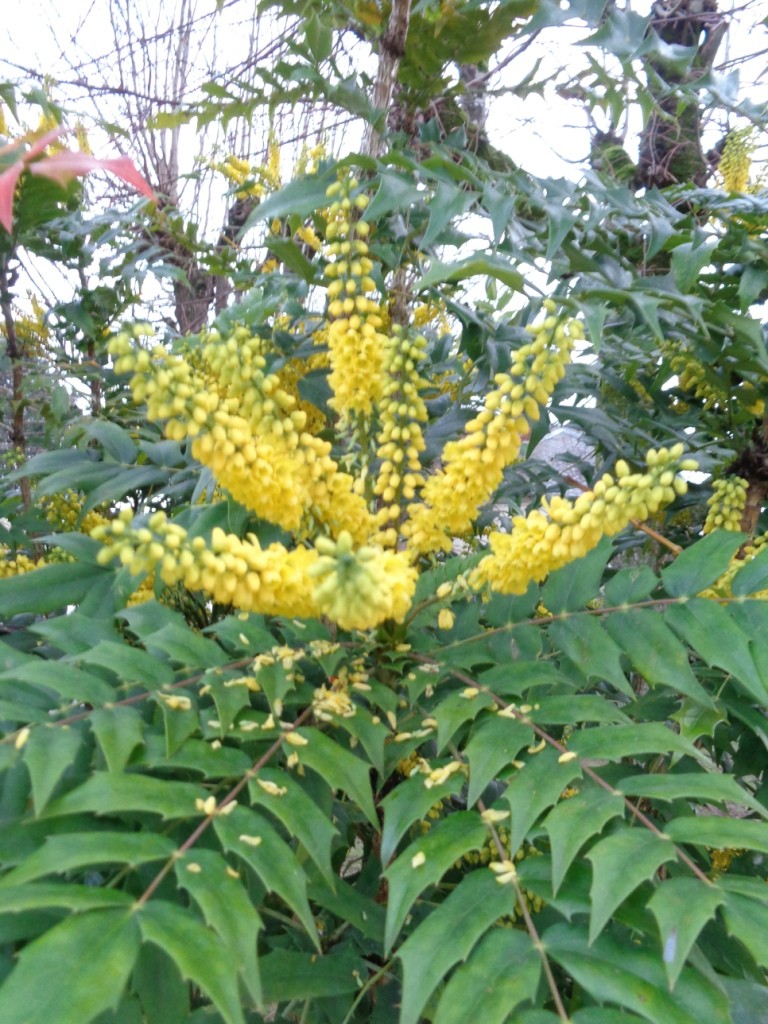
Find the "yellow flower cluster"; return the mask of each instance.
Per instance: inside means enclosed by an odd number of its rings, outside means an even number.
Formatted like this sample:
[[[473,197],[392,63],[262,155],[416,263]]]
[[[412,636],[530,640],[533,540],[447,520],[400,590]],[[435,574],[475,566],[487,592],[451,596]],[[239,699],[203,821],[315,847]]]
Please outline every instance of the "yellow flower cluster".
[[[423,337],[410,338],[400,327],[395,327],[384,345],[384,369],[386,381],[380,405],[380,427],[377,439],[377,456],[381,461],[373,492],[383,503],[377,515],[381,531],[378,538],[385,546],[396,547],[398,539],[398,521],[406,504],[413,501],[424,482],[420,457],[425,448],[421,425],[428,420],[427,410],[420,393],[426,383],[419,375],[419,363],[424,360],[426,342]]]
[[[117,519],[96,528],[92,535],[106,545],[98,555],[101,565],[117,559],[135,575],[156,571],[168,587],[180,583],[190,590],[203,590],[219,603],[231,604],[243,611],[303,618],[325,615],[345,629],[369,629],[390,618],[401,622],[410,607],[416,583],[416,573],[406,556],[367,546],[354,550],[351,536],[344,531],[336,543],[324,537],[318,540],[316,550],[302,546],[289,550],[279,543],[263,548],[253,534],[242,540],[215,527],[209,545],[200,537],[190,538],[183,528],[169,521],[163,511],[152,514],[145,526],[133,527],[130,510],[123,510]]]
[[[166,436],[178,440],[193,436],[192,455],[211,469],[221,486],[257,515],[290,531],[300,531],[307,520],[326,525],[334,535],[346,529],[361,543],[370,535],[374,520],[362,497],[355,493],[353,477],[340,471],[330,454],[331,444],[305,431],[306,414],[296,408],[296,399],[280,388],[278,375],[266,373],[261,341],[242,326],[224,340],[216,331],[209,334],[200,355],[202,370],[194,371],[188,359],[168,353],[162,345],[155,345],[150,352],[133,347],[130,336],[124,331],[109,344],[118,372],[135,371],[130,384],[136,401],[146,400],[149,420],[168,419]]]
[[[748,190],[752,156],[755,148],[754,129],[752,126],[731,131],[727,136],[721,158],[717,169],[723,180],[723,187],[725,191],[734,192],[744,192]]]
[[[95,509],[90,510],[83,515],[84,496],[68,488],[69,490],[45,497],[40,502],[47,521],[56,529],[62,532],[78,531],[84,534],[90,534],[95,527],[108,521],[106,516]]]
[[[11,549],[4,545],[0,545],[0,579],[8,577],[20,575],[31,571],[46,563],[42,560],[36,562],[28,556],[22,553],[18,553],[11,558]]]
[[[727,569],[712,585],[701,592],[699,596],[715,600],[732,597],[732,584],[735,576],[768,545],[768,532],[756,537],[748,544],[743,545],[731,559]],[[768,600],[768,589],[764,589],[749,595],[755,600]]]
[[[422,503],[411,505],[402,531],[413,553],[426,553],[438,550],[450,551],[452,538],[468,533],[481,507],[491,498],[501,482],[504,471],[518,456],[523,436],[528,432],[528,422],[538,420],[541,405],[547,402],[557,383],[563,376],[575,341],[583,336],[581,324],[573,319],[560,321],[554,314],[554,304],[546,299],[545,307],[548,314],[542,323],[529,328],[534,340],[518,349],[509,372],[495,375],[496,388],[486,396],[483,408],[467,425],[463,437],[445,445],[442,469],[428,479],[422,491]]]
[[[705,522],[702,529],[704,534],[710,533],[717,529],[736,531],[740,530],[747,497],[748,481],[740,477],[732,475],[712,482],[712,494],[707,502],[709,508]]]
[[[279,188],[281,184],[280,169],[280,150],[275,134],[270,132],[267,162],[264,166],[252,165],[248,160],[229,153],[222,162],[211,162],[209,166],[223,175],[231,184],[245,186],[237,190],[235,194],[237,199],[262,198],[269,192]]]
[[[290,551],[280,544],[273,544],[264,549],[252,535],[242,540],[217,528],[213,531],[209,547],[201,537],[190,538],[183,528],[169,521],[163,512],[155,512],[144,527],[131,526],[131,510],[123,510],[117,519],[94,530],[93,536],[107,545],[98,555],[100,564],[106,564],[117,558],[134,575],[156,571],[167,586],[181,583],[190,590],[203,590],[219,603],[232,604],[241,610],[295,617],[307,617],[317,614],[308,570],[317,560],[316,551],[300,546]]]
[[[381,396],[383,383],[382,364],[386,335],[382,333],[385,317],[380,305],[367,295],[377,289],[370,275],[373,267],[366,241],[370,228],[364,220],[352,220],[354,210],[364,210],[369,202],[365,195],[359,195],[353,200],[349,194],[359,184],[354,178],[348,178],[330,185],[327,195],[334,200],[328,210],[329,223],[326,230],[328,263],[326,267],[328,306],[328,345],[331,370],[329,382],[334,395],[329,404],[339,415],[343,425],[358,418],[370,418]]]
[[[616,463],[616,479],[607,473],[588,491],[573,501],[555,496],[539,510],[514,518],[510,534],[494,533],[490,535],[491,553],[481,561],[470,577],[471,584],[478,589],[488,585],[496,592],[511,594],[524,593],[531,581],[540,582],[551,572],[583,556],[598,544],[602,537],[617,534],[632,521],[645,519],[686,491],[687,485],[679,472],[696,469],[694,460],[683,459],[683,446],[679,444],[670,449],[650,450],[646,457],[646,473],[632,473],[623,459]]]
[[[369,545],[354,550],[351,536],[343,531],[336,542],[321,537],[315,542],[320,558],[308,571],[318,583],[313,595],[320,612],[347,629],[368,629],[390,618],[401,623],[410,607],[417,581],[417,572],[410,564],[406,554],[387,551]]]

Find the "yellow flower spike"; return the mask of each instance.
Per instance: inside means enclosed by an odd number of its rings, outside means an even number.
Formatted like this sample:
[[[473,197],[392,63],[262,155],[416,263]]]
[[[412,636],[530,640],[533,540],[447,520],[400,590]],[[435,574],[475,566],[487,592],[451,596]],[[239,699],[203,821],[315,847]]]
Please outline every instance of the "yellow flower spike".
[[[405,554],[388,552],[376,547],[365,546],[353,551],[353,538],[347,533],[342,533],[335,545],[326,539],[321,540],[317,553],[321,555],[309,573],[317,582],[312,596],[320,612],[346,629],[369,629],[388,619],[402,621],[410,607],[415,587],[417,574]]]
[[[743,478],[733,475],[712,482],[713,493],[707,502],[709,508],[703,528],[703,533],[707,534],[718,528],[731,531],[740,531],[747,498],[748,481]]]
[[[464,437],[446,444],[442,457],[443,468],[429,477],[421,492],[421,502],[409,505],[407,519],[402,530],[414,555],[451,549],[452,539],[468,534],[481,507],[490,500],[501,482],[505,468],[517,458],[523,437],[528,431],[528,420],[535,420],[539,414],[539,405],[548,400],[570,357],[570,352],[577,339],[583,336],[581,324],[573,319],[561,322],[550,316],[544,322],[530,329],[534,339],[515,353],[515,361],[508,374],[496,374],[497,388],[486,396],[483,409],[466,427]],[[510,400],[510,396],[519,394],[523,397]],[[523,377],[522,385],[514,381]]]
[[[602,479],[601,498],[594,491],[582,495],[574,502],[556,496],[526,516],[514,516],[511,532],[504,534],[494,532],[490,536],[491,553],[482,560],[471,575],[471,584],[476,590],[488,585],[496,592],[511,594],[525,593],[530,582],[540,582],[551,572],[584,555],[595,547],[603,537],[617,534],[632,521],[646,519],[649,513],[672,501],[686,483],[677,474],[695,467],[695,462],[682,458],[682,446],[677,445],[672,448],[649,452],[645,460],[649,471],[643,474],[626,473],[624,464],[619,468],[618,487],[607,473]],[[671,470],[673,477],[672,486],[661,484]]]

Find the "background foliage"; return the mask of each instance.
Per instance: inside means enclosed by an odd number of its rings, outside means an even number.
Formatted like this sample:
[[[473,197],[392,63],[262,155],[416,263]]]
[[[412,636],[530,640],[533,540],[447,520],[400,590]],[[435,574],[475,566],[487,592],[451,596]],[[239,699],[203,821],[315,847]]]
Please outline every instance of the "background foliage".
[[[278,7],[293,32],[280,60],[259,66],[260,85],[235,72],[141,126],[169,140],[182,128],[234,124],[302,98],[372,123],[359,153],[315,151],[286,183],[275,171],[276,136],[226,180],[224,228],[206,240],[167,181],[143,164],[161,202],[119,213],[27,173],[15,198],[13,231],[0,233],[8,436],[2,512],[7,527],[0,585],[0,818],[0,1002],[6,1024],[174,1024],[253,1021],[449,1023],[477,1011],[487,1023],[756,1022],[765,1019],[768,918],[766,760],[768,590],[765,300],[768,293],[767,206],[759,162],[766,112],[713,63],[716,10],[702,27],[692,3],[665,21],[586,1],[414,5],[402,59],[391,59],[391,104],[372,102],[385,85],[344,62],[350,37],[386,61],[401,8],[369,3]],[[246,614],[194,592],[100,563],[91,530],[129,507],[141,522],[158,510],[208,544],[216,528],[267,544],[288,538],[219,488],[185,441],[168,439],[114,370],[105,345],[122,320],[149,313],[168,346],[194,360],[206,325],[248,327],[340,461],[360,458],[331,405],[324,349],[312,336],[322,320],[323,263],[311,241],[328,230],[328,184],[353,169],[369,194],[375,281],[393,324],[413,324],[426,338],[425,470],[431,470],[525,341],[547,295],[584,325],[586,338],[495,496],[451,553],[421,559],[414,602],[404,621],[348,633],[327,620]],[[676,503],[515,596],[476,594],[465,581],[484,551],[485,534],[548,496],[585,490],[621,459],[637,467],[648,449],[682,441],[701,467]],[[579,183],[535,176],[491,144],[471,95],[505,47],[576,24],[592,63],[572,88],[605,130],[593,133],[592,161]],[[77,283],[72,301],[26,309],[17,274],[34,258],[64,268]],[[55,121],[63,114],[45,95],[3,85],[7,136],[19,137],[31,101]],[[636,160],[620,132],[638,106],[642,125]],[[724,137],[708,144],[700,116],[708,108]],[[536,73],[521,89],[543,90]],[[684,150],[689,172],[672,164]]]

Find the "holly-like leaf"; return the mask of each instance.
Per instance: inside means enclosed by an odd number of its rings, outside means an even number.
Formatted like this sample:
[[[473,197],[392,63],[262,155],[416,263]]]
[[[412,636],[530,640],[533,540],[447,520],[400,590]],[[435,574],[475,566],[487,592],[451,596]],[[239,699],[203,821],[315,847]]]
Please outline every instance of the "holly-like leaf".
[[[378,819],[374,805],[370,782],[370,766],[317,728],[297,730],[310,742],[301,748],[300,756],[302,764],[313,769],[332,788],[341,790],[353,798],[371,823],[378,824]]]
[[[205,790],[192,784],[176,780],[165,780],[137,774],[120,775],[96,771],[89,779],[80,786],[52,802],[45,808],[44,817],[51,817],[88,812],[104,815],[114,815],[129,811],[156,813],[165,819],[188,818],[200,813],[195,806],[198,799],[206,797]]]
[[[517,757],[522,749],[530,744],[533,738],[531,727],[515,719],[502,718],[495,715],[475,724],[469,741],[463,750],[470,767],[470,775],[467,802],[468,806],[472,807],[490,782]]]
[[[178,905],[154,898],[143,904],[135,916],[145,942],[150,942],[158,946],[174,961],[182,976],[189,979],[211,999],[226,1024],[245,1024],[238,989],[238,960],[233,957],[229,948],[218,939],[215,933],[203,925],[194,914]]]
[[[0,989],[0,1002],[4,1024],[87,1024],[101,1013],[117,1005],[133,966],[140,944],[139,931],[134,916],[123,909],[95,910],[68,917],[22,950],[16,966]]]
[[[464,783],[464,777],[459,773],[453,773],[444,783],[428,788],[425,784],[425,776],[418,773],[400,782],[380,803],[383,814],[383,822],[381,844],[381,859],[384,866],[388,864],[400,840],[407,830],[414,822],[425,819],[430,808],[444,799],[460,791]]]
[[[673,878],[665,881],[659,886],[648,904],[658,923],[663,951],[663,960],[669,981],[669,987],[673,989],[686,960],[704,925],[712,919],[718,907],[723,903],[724,895],[714,888],[694,878]]]
[[[257,960],[257,937],[264,925],[243,884],[221,854],[213,850],[194,849],[185,857],[176,861],[175,870],[180,886],[188,891],[200,908],[207,924],[213,929],[228,948],[239,969],[251,997],[258,1005],[262,1002],[260,977]]]
[[[252,781],[249,787],[251,805],[262,806],[283,823],[289,834],[301,842],[309,855],[315,863],[329,886],[333,887],[335,879],[330,860],[332,840],[339,833],[326,815],[302,788],[299,782],[285,772],[278,769],[263,768],[259,773],[258,778]],[[259,779],[270,782],[286,791],[278,798],[272,796],[260,786]]]
[[[44,844],[26,858],[0,881],[0,887],[13,886],[51,874],[64,874],[84,867],[116,863],[134,866],[158,860],[171,858],[176,851],[176,844],[165,836],[148,832],[138,833],[96,831],[71,833],[48,836]]]
[[[552,863],[552,888],[556,894],[568,869],[582,846],[591,838],[598,835],[606,823],[624,812],[624,803],[620,795],[606,791],[595,786],[585,788],[576,795],[561,801],[549,813],[542,824],[550,836]]]
[[[543,813],[559,800],[563,792],[572,781],[582,774],[577,759],[562,763],[556,750],[547,749],[537,754],[529,756],[525,764],[512,778],[503,796],[508,801],[511,813],[510,838],[510,854],[515,855],[531,827]]]
[[[596,939],[614,911],[641,883],[651,878],[661,865],[676,858],[676,852],[671,843],[644,829],[626,827],[598,842],[587,855],[593,866],[592,905],[589,934],[590,945]]]
[[[469,851],[480,850],[487,836],[487,831],[478,814],[470,812],[457,812],[435,822],[427,833],[409,845],[384,873],[389,883],[389,895],[385,935],[385,949],[390,950],[415,900],[424,889],[437,882],[454,863]]]
[[[417,1024],[422,1010],[432,992],[454,964],[466,958],[479,938],[502,916],[514,914],[515,900],[513,887],[498,885],[494,874],[486,869],[469,873],[445,900],[423,921],[400,948],[397,954],[403,965],[404,980],[399,1024]],[[517,955],[524,957],[523,947],[516,947]],[[466,1014],[469,1004],[462,1004],[462,1010]]]
[[[465,960],[456,970],[449,980],[440,999],[435,1016],[435,1024],[465,1024],[468,1007],[482,1007],[483,1024],[503,1024],[520,1004],[535,997],[541,969],[541,958],[533,948],[529,937],[516,929],[498,928],[487,932]]]
[[[215,830],[225,849],[234,853],[254,870],[268,890],[279,896],[293,911],[318,949],[320,945],[314,920],[307,898],[307,878],[297,858],[289,846],[278,834],[266,818],[246,808],[237,807],[233,812],[225,816],[218,816],[214,821]],[[274,801],[282,798],[278,795],[274,795]]]
[[[82,742],[82,733],[81,728],[64,725],[60,726],[42,726],[32,729],[23,750],[24,760],[30,773],[34,811],[38,815],[42,812],[63,774],[71,767]]]

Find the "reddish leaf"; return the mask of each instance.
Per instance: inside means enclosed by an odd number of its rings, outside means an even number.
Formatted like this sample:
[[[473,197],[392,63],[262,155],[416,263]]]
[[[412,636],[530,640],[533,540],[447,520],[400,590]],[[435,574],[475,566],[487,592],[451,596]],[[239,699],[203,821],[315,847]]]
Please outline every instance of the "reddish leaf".
[[[60,126],[57,126],[44,134],[32,144],[23,157],[24,162],[27,163],[37,156],[44,152],[47,147],[57,141],[61,135],[66,133],[66,129]]]
[[[7,232],[11,233],[14,194],[17,182],[24,169],[24,160],[19,160],[0,174],[0,224]]]
[[[65,150],[54,154],[30,165],[29,169],[31,173],[48,178],[64,186],[73,178],[85,175],[94,170],[106,170],[116,175],[152,200],[156,200],[156,196],[150,186],[139,172],[130,158],[124,156],[107,159],[99,159],[84,153]]]

